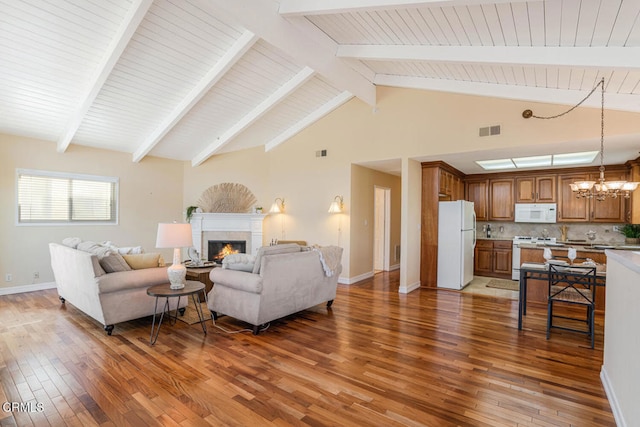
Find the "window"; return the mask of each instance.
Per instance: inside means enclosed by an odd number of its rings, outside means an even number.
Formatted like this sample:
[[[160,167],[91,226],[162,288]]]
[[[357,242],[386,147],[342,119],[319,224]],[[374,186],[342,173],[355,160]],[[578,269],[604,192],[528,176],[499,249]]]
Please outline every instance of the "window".
[[[118,179],[114,177],[107,177],[21,169],[17,169],[17,214],[18,224],[117,224],[117,208]]]

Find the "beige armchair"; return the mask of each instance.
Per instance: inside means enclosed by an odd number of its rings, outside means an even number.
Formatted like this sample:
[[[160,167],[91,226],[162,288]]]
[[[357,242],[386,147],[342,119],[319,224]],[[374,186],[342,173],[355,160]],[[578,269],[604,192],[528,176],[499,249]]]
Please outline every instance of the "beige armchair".
[[[257,255],[253,272],[216,268],[211,271],[210,277],[214,285],[208,296],[208,306],[215,320],[221,313],[252,324],[253,334],[258,334],[262,325],[275,320],[322,303],[330,307],[335,299],[338,277],[342,270],[341,259],[343,249],[331,246],[317,250],[304,249],[296,244],[286,244],[260,248]]]

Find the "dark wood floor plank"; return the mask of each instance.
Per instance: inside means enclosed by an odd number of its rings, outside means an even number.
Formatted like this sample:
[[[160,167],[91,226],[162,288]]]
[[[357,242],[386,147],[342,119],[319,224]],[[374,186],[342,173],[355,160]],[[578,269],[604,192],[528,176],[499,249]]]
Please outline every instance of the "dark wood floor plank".
[[[227,334],[209,323],[206,337],[199,325],[164,324],[156,345],[149,346],[150,317],[117,325],[112,336],[107,336],[100,326],[69,304],[61,305],[54,290],[0,296],[0,397],[6,401],[42,403],[43,412],[0,412],[0,425],[113,426],[157,425],[366,426],[615,426],[599,376],[602,363],[603,315],[597,316],[596,348],[591,350],[586,336],[555,330],[550,340],[546,340],[546,308],[530,306],[522,331],[517,330],[517,300],[425,288],[406,295],[398,294],[398,272],[378,274],[372,279],[349,286],[339,286],[336,300],[330,311],[322,305],[276,321],[257,337],[249,333]],[[244,323],[228,317],[220,317],[217,324],[233,331],[248,327]]]

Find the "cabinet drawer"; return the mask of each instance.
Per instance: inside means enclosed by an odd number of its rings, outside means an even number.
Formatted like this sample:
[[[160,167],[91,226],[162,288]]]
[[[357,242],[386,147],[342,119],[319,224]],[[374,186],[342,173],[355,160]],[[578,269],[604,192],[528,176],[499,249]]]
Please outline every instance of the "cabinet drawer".
[[[492,249],[493,247],[494,242],[490,240],[477,240],[476,243],[476,247],[479,248],[483,248]]]
[[[494,248],[507,249],[511,249],[513,245],[513,243],[510,239],[509,241],[493,241],[493,246]]]

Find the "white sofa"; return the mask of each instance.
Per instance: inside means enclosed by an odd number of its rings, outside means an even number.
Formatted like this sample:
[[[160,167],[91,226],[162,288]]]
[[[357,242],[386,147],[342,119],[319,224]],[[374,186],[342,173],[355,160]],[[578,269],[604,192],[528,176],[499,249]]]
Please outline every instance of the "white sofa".
[[[209,275],[214,285],[208,296],[208,306],[215,320],[221,313],[252,324],[254,334],[258,334],[262,325],[275,320],[325,302],[330,308],[336,296],[337,280],[342,269],[341,258],[343,249],[333,246],[311,251],[296,244],[261,247],[256,257],[254,267],[251,272],[226,268],[214,268]]]
[[[154,315],[155,298],[146,294],[147,287],[168,282],[167,267],[147,268],[107,273],[101,266],[97,255],[56,243],[49,243],[51,263],[60,300],[69,302],[78,309],[102,324],[107,334],[111,335],[115,324],[147,316]],[[177,298],[170,298],[171,310],[176,308]],[[180,308],[187,306],[187,298],[180,298]]]

